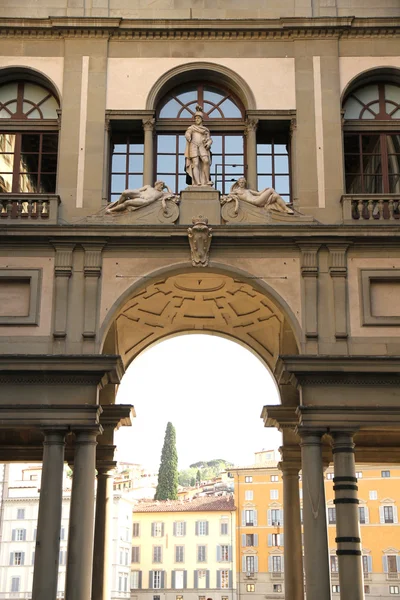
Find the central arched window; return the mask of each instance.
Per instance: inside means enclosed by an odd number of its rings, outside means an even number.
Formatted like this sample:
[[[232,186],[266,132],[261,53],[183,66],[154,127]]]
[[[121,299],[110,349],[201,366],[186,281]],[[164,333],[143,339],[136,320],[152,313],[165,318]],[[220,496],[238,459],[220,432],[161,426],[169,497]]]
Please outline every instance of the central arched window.
[[[211,178],[215,187],[223,193],[228,192],[233,181],[245,174],[245,149],[244,138],[245,116],[244,109],[239,100],[228,90],[219,86],[201,82],[178,86],[165,95],[159,103],[156,114],[156,143],[155,178],[164,180],[172,190],[180,191],[186,188],[186,179],[184,155],[186,141],[184,135],[187,128],[192,124],[196,106],[203,106],[204,124],[210,129],[213,142],[211,149],[212,153]]]
[[[355,89],[348,94],[343,105],[345,122],[344,129],[344,141],[346,193],[357,194],[367,194],[400,193],[400,86],[391,83],[381,82],[375,82]]]
[[[0,192],[27,193],[55,193],[56,185],[58,141],[57,111],[59,104],[53,93],[44,86],[26,81],[9,81],[0,86]]]

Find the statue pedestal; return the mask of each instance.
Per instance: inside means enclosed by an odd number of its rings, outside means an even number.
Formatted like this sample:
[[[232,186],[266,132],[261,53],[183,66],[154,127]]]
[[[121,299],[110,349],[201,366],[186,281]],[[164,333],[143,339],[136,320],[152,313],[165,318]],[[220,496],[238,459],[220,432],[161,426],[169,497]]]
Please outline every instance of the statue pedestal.
[[[221,215],[220,192],[208,186],[204,186],[194,187],[190,186],[180,193],[180,208],[179,225],[191,225],[194,217],[202,216],[207,218],[209,225],[217,225],[221,224]]]

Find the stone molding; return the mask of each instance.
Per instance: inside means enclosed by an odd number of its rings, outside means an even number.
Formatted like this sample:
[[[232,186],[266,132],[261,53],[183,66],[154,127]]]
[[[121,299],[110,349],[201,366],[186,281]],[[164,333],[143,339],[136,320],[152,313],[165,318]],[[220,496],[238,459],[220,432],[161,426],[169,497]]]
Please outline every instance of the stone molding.
[[[128,40],[214,40],[218,41],[263,40],[279,41],[283,40],[316,38],[325,39],[386,37],[393,38],[399,36],[400,19],[391,17],[376,17],[366,19],[351,17],[331,17],[309,18],[298,17],[274,19],[162,19],[158,20],[87,17],[50,17],[41,19],[9,18],[1,18],[1,37],[33,37],[37,39],[53,37],[61,40],[65,37]]]
[[[21,410],[23,410],[23,428],[34,428],[42,430],[57,430],[64,431],[68,429],[76,430],[88,427],[100,428],[100,415],[102,411],[101,407],[97,405],[87,405],[83,406],[79,405],[21,405],[16,404],[12,405],[0,405],[0,417],[3,429],[21,428]]]
[[[108,427],[112,427],[114,429],[118,429],[122,426],[132,426],[132,418],[136,417],[135,409],[134,409],[133,405],[123,404],[116,404],[114,405],[103,405],[100,420],[101,423],[104,428]]]
[[[325,406],[313,407],[299,406],[296,411],[299,419],[298,433],[301,435],[301,431],[325,431],[333,434],[342,432],[347,433],[351,432],[355,433],[361,429],[392,428],[397,430],[400,424],[400,407],[396,406],[338,406]]]

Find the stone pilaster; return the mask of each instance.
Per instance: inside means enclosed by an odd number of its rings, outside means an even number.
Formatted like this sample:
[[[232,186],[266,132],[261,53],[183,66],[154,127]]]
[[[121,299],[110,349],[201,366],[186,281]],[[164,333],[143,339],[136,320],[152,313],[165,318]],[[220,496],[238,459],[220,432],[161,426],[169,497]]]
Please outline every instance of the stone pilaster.
[[[257,148],[256,135],[259,119],[249,118],[246,121],[245,135],[247,139],[246,151],[247,153],[247,173],[246,178],[248,187],[254,190],[258,189],[257,186]]]
[[[292,600],[304,600],[303,565],[300,509],[299,486],[299,472],[301,468],[300,448],[297,448],[297,452],[293,452],[284,446],[280,450],[282,458],[277,467],[282,471],[283,487],[284,519],[285,548],[284,557],[284,567],[285,598]]]
[[[69,299],[69,281],[71,277],[73,268],[73,252],[75,245],[70,243],[57,242],[53,244],[55,249],[55,294],[54,313],[53,336],[58,339],[64,339],[67,334],[68,303]]]
[[[347,260],[346,255],[349,244],[328,244],[329,256],[329,272],[331,276],[333,284],[334,300],[335,334],[336,339],[347,339],[348,334],[347,319]]]
[[[143,125],[144,135],[144,160],[143,183],[145,185],[153,185],[154,183],[153,179],[154,177],[153,140],[154,138],[155,120],[154,118],[147,118],[142,121]]]
[[[334,487],[335,497],[334,502],[336,509],[336,538],[339,567],[339,578],[341,594],[341,600],[364,600],[364,589],[359,518],[359,505],[357,480],[355,474],[355,461],[353,437],[355,431],[338,431],[332,433],[332,451],[334,463]]]
[[[97,315],[98,311],[99,283],[99,279],[101,275],[102,261],[102,251],[105,244],[96,244],[84,243],[83,248],[85,253],[84,258],[84,329],[82,334],[84,339],[92,339],[96,337]]]
[[[306,580],[306,592],[307,600],[329,600],[331,597],[328,542],[325,497],[323,470],[322,446],[321,441],[324,431],[304,430],[299,427],[298,432],[301,438],[302,472],[304,540],[304,553]]]
[[[42,472],[36,540],[32,595],[32,600],[56,600],[57,594],[58,574],[60,543],[60,534],[62,510],[62,492],[65,439],[65,430],[45,430]]]
[[[302,244],[298,244],[301,252],[301,272],[303,280],[303,296],[305,336],[309,339],[318,339],[318,274],[319,270],[318,261],[318,253],[320,246],[319,244]]]

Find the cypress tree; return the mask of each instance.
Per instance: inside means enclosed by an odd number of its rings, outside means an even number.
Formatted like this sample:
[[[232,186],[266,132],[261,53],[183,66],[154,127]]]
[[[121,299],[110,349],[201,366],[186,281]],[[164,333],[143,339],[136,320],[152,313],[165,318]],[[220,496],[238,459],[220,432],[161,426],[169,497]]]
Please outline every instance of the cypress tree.
[[[158,476],[158,483],[155,496],[155,500],[174,500],[178,499],[178,468],[177,470],[178,460],[176,448],[176,434],[175,429],[172,423],[168,422],[166,429],[163,447],[161,455],[161,459]]]

